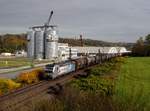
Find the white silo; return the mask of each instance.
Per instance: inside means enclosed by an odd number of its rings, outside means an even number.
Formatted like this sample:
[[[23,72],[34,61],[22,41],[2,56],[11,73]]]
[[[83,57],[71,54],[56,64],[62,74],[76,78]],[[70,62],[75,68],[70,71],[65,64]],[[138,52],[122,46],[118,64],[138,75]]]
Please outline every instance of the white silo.
[[[52,27],[48,29],[45,33],[46,40],[45,45],[46,46],[45,49],[46,49],[45,56],[46,59],[53,59],[58,57],[58,37],[57,32],[54,27]]]
[[[44,47],[44,31],[40,29],[39,29],[35,31],[35,58],[38,59],[43,59]]]
[[[30,58],[34,58],[35,52],[35,36],[34,38],[35,31],[31,30],[27,32],[27,42],[28,40],[27,45],[27,57]]]

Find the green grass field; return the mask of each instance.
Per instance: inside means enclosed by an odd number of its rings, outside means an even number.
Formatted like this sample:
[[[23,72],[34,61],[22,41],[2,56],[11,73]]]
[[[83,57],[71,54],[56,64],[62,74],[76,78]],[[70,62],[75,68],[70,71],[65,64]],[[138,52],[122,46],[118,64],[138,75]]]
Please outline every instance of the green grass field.
[[[0,58],[0,68],[16,67],[25,66],[31,65],[32,64],[36,64],[50,62],[45,60],[46,61],[40,61],[36,60],[32,61],[31,59],[25,58]]]
[[[1,68],[10,67],[17,67],[21,66],[30,65],[30,60],[26,58],[1,58],[0,61],[0,66]]]
[[[146,111],[150,110],[150,57],[128,57],[125,62],[121,67],[120,71],[119,72],[119,76],[117,81],[116,82],[116,95],[118,100],[122,103],[127,105],[128,107],[127,109],[134,110],[135,106],[137,110],[143,107]],[[129,107],[130,105],[131,107],[130,109]],[[133,107],[134,105],[134,108]]]

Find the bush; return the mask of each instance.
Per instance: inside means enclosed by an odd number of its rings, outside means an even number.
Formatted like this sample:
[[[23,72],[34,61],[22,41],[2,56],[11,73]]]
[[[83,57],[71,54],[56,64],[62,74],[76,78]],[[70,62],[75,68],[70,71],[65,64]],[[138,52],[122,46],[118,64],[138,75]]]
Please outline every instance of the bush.
[[[98,65],[98,66],[87,70],[87,72],[89,76],[86,78],[80,78],[77,80],[72,81],[71,84],[73,86],[80,89],[80,90],[94,92],[100,92],[105,95],[109,96],[113,95],[114,91],[114,81],[116,77],[116,76],[117,75],[113,74],[115,70],[118,70],[120,63],[124,62],[125,60],[125,58],[123,57],[120,57],[116,58],[111,60],[111,61],[103,63],[102,65]]]
[[[102,79],[101,77],[101,79],[95,76],[91,76],[91,77],[87,79],[86,77],[86,79],[84,78],[77,80],[73,81],[71,85],[72,85],[72,86],[84,91],[97,92],[101,92],[101,94],[110,96],[111,95],[113,94],[114,90],[114,83],[111,81],[106,79]]]
[[[40,100],[37,102],[33,103],[33,104],[30,109],[29,111],[65,111],[63,110],[64,108],[63,103],[60,101],[56,99],[52,99],[50,100]],[[20,111],[25,111],[26,109],[25,110],[23,109]]]
[[[43,78],[44,77],[44,73],[42,69],[36,69],[34,70],[33,70],[29,72],[24,72],[19,75],[17,79],[18,79],[18,81],[24,84],[29,84],[37,82]]]
[[[65,87],[65,88],[60,95],[56,95],[55,98],[49,98],[37,101],[33,101],[36,102],[31,106],[29,110],[26,110],[27,111],[113,111],[113,102],[111,98],[107,96],[102,95],[99,93],[93,93],[86,91],[81,91],[77,89],[70,87]],[[25,109],[25,108],[21,110],[21,111],[25,111]]]
[[[0,91],[0,96],[3,94],[1,90]]]
[[[0,95],[3,95],[1,94],[6,93],[10,91],[20,87],[22,85],[20,83],[16,83],[15,81],[8,79],[0,79]]]
[[[125,57],[117,57],[119,58],[115,58],[116,63],[117,62],[124,63],[125,61]]]

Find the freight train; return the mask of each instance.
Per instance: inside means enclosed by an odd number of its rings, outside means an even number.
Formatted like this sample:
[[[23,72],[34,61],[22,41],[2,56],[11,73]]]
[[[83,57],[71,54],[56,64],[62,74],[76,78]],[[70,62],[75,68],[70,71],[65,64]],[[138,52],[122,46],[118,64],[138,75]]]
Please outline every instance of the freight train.
[[[68,74],[72,72],[74,72],[78,70],[83,69],[90,66],[98,64],[102,64],[101,63],[115,57],[119,56],[119,54],[100,54],[102,55],[90,56],[86,56],[74,59],[72,59],[65,61],[57,63],[49,64],[48,63],[45,67],[45,69],[44,69],[48,76],[49,77],[52,79],[54,79],[60,76]]]

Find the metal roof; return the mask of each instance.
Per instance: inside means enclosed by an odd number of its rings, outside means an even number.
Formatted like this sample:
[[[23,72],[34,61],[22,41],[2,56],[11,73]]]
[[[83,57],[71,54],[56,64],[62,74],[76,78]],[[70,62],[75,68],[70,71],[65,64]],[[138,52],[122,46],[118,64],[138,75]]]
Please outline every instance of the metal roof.
[[[117,49],[119,53],[128,53],[132,51],[128,51],[125,47],[116,47],[116,49]]]
[[[99,53],[99,49],[101,53],[119,53],[117,52],[122,53],[127,52],[127,51],[125,47],[71,47],[78,50],[76,51],[79,53]]]

